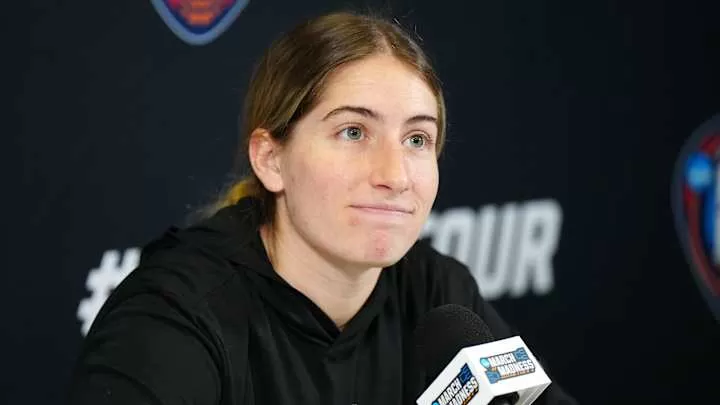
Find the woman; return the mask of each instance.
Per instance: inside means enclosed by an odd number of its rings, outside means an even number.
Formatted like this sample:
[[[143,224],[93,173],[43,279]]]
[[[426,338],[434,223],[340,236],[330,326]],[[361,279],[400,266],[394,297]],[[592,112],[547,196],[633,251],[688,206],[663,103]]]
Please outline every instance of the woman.
[[[438,193],[438,157],[445,139],[445,107],[439,82],[419,46],[400,27],[377,18],[347,13],[334,13],[306,22],[276,41],[258,64],[248,90],[245,105],[242,153],[251,169],[250,176],[233,185],[204,219],[186,229],[173,228],[144,249],[140,266],[118,287],[97,317],[87,337],[72,386],[72,404],[129,403],[178,404],[388,404],[413,403],[424,387],[411,380],[412,333],[421,315],[444,303],[459,303],[481,314],[498,338],[512,333],[482,298],[467,267],[416,240]],[[544,396],[545,403],[557,403],[564,395],[553,385]]]

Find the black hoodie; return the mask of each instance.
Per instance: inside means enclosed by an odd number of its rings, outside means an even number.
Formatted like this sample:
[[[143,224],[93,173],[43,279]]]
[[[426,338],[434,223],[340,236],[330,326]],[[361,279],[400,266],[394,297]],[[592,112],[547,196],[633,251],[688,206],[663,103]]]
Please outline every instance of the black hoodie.
[[[247,197],[235,205],[223,209],[210,218],[185,229],[173,228],[144,248],[140,265],[117,287],[96,318],[84,342],[70,389],[70,404],[295,404],[381,405],[413,404],[423,389],[424,376],[414,368],[412,334],[419,318],[432,308],[449,303],[460,304],[474,310],[484,319],[497,339],[515,334],[483,299],[467,267],[452,258],[435,252],[426,242],[418,241],[398,263],[383,270],[368,300],[342,331],[310,300],[279,277],[270,264],[259,235],[260,209],[258,201]],[[574,404],[554,382],[535,404]]]

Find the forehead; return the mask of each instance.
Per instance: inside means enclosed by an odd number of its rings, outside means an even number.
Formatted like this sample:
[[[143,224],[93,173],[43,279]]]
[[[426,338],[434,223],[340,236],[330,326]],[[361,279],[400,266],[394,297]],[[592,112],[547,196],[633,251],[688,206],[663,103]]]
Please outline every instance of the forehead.
[[[377,55],[353,62],[340,67],[329,76],[322,91],[318,104],[319,109],[330,108],[338,104],[366,104],[370,107],[386,110],[389,112],[437,115],[437,99],[431,88],[417,71],[390,55]]]

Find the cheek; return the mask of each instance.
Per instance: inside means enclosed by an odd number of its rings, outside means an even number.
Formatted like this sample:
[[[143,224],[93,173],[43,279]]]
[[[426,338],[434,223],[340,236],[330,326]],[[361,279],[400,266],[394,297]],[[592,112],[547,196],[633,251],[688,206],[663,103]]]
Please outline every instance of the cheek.
[[[308,151],[292,162],[287,169],[289,182],[288,187],[288,197],[297,200],[304,200],[309,204],[313,204],[318,210],[332,200],[336,200],[342,197],[348,189],[349,180],[346,175],[346,170],[337,159],[333,159],[326,154]]]
[[[416,162],[414,173],[414,181],[417,192],[423,199],[430,203],[434,200],[438,190],[439,176],[437,162],[433,160],[434,161],[426,161]]]

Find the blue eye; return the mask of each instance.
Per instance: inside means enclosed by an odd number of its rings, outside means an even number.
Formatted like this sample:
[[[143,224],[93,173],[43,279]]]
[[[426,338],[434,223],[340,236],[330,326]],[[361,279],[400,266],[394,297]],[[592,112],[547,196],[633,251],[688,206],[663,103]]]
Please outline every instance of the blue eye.
[[[340,132],[341,136],[342,136],[347,139],[352,141],[356,141],[361,140],[364,135],[361,128],[354,126],[350,127],[348,127],[344,129]]]
[[[409,137],[405,142],[409,142],[409,145],[414,148],[418,148],[419,149],[425,147],[425,146],[427,142],[426,138],[421,135],[417,134]]]

